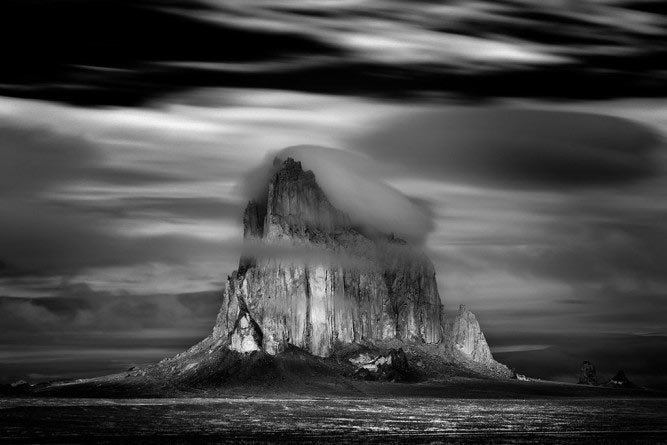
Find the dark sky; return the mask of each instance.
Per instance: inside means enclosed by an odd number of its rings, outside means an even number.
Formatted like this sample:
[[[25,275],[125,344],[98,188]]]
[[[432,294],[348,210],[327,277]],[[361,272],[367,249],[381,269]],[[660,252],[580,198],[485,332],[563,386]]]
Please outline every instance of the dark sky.
[[[222,283],[238,262],[243,184],[251,171],[273,152],[298,143],[334,147],[364,158],[373,172],[363,189],[408,231],[419,231],[435,264],[445,307],[453,311],[463,301],[476,313],[498,358],[530,375],[572,381],[582,360],[592,360],[605,376],[623,368],[640,383],[664,384],[667,368],[663,355],[667,341],[667,157],[666,44],[667,12],[662,1],[457,1],[327,0],[289,1],[85,0],[7,0],[0,3],[0,35],[6,43],[0,79],[0,380],[45,379],[100,374],[175,354],[208,333],[215,319]],[[327,171],[311,151],[323,179],[335,189],[338,170]],[[412,204],[423,210],[418,219],[405,214]]]

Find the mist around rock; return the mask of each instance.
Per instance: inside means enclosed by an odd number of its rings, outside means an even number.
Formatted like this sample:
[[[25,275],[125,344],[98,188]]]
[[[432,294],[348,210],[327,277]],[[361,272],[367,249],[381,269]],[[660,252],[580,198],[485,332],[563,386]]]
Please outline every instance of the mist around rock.
[[[435,276],[434,266],[418,245],[396,235],[417,229],[426,219],[423,213],[413,226],[394,224],[408,219],[396,218],[384,226],[365,214],[361,218],[337,207],[314,173],[292,157],[275,158],[262,181],[264,192],[257,191],[247,204],[243,217],[243,234],[248,247],[240,257],[238,269],[228,274],[217,319],[210,335],[186,351],[144,369],[132,368],[127,373],[71,382],[57,382],[36,387],[26,383],[7,389],[12,393],[50,395],[150,396],[158,397],[197,393],[214,396],[244,392],[304,394],[367,394],[378,389],[363,382],[379,382],[383,385],[428,383],[441,392],[444,383],[472,377],[514,386],[517,380],[534,383],[494,360],[476,316],[463,304],[451,319],[446,319]],[[385,197],[379,205],[382,212],[416,210],[408,198],[376,181],[375,197]],[[585,361],[581,378],[596,383],[594,367]],[[630,387],[620,373],[611,386]],[[366,195],[361,201],[343,200],[348,211],[370,196]],[[350,181],[358,186],[363,181],[351,172]],[[332,154],[332,165],[347,157]],[[343,170],[331,168],[329,179]],[[382,227],[405,230],[383,233]],[[388,385],[384,391],[395,391],[398,387]]]
[[[291,158],[302,163],[304,169],[312,171],[318,183],[333,206],[350,217],[352,224],[388,234],[392,233],[415,244],[422,244],[434,227],[433,215],[428,207],[418,200],[410,198],[387,184],[382,177],[381,168],[375,160],[358,153],[345,150],[308,145],[299,145],[290,147],[268,154],[259,166],[248,173],[245,178],[239,185],[239,192],[248,199],[255,199],[265,194],[269,179],[278,167],[273,160]]]

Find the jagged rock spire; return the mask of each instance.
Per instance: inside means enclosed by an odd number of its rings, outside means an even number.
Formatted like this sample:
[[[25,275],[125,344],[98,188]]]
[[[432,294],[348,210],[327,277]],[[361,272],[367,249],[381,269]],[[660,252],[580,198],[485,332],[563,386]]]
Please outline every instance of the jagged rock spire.
[[[464,304],[460,304],[457,315],[452,320],[448,320],[445,326],[444,335],[449,346],[453,349],[460,351],[474,361],[482,363],[488,363],[493,361],[492,355],[483,333],[475,316]]]

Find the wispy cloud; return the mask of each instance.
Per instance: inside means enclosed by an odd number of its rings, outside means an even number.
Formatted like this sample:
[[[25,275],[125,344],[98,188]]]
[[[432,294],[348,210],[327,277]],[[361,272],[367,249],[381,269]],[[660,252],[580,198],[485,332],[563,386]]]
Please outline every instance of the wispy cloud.
[[[281,0],[246,2],[207,0],[95,1],[76,0],[65,3],[4,1],[0,10],[6,19],[0,37],[9,42],[22,35],[22,41],[5,54],[5,69],[0,75],[1,94],[61,101],[75,104],[139,106],[155,98],[196,87],[212,86],[266,88],[397,97],[430,93],[444,93],[480,98],[491,96],[566,97],[625,97],[629,95],[664,95],[664,13],[659,1],[632,2],[588,1],[572,4],[521,2],[400,2],[389,0],[354,2],[288,2]],[[36,31],[28,36],[18,31],[28,27]],[[151,33],[145,33],[145,23],[151,23]],[[83,34],[87,45],[76,44]]]

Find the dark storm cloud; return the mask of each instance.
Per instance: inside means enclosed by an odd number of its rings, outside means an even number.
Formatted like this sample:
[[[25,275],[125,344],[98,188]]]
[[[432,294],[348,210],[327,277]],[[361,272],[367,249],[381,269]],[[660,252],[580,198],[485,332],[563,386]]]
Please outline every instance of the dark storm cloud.
[[[434,178],[438,180],[519,188],[525,187],[562,188],[626,184],[652,177],[657,171],[652,155],[661,141],[657,134],[649,128],[623,119],[595,114],[503,108],[484,109],[464,108],[455,111],[417,113],[397,118],[358,141],[352,141],[351,145],[370,155],[405,167],[405,171]]]
[[[7,0],[0,5],[0,38],[11,44],[3,56],[0,94],[53,100],[86,105],[137,105],[175,91],[204,86],[250,87],[397,97],[443,92],[469,98],[504,96],[554,97],[614,97],[634,95],[651,96],[667,94],[663,79],[666,61],[664,10],[658,2],[589,2],[574,7],[516,2],[477,2],[473,5],[420,2],[371,1],[340,5],[310,3],[301,5],[281,0],[261,2],[172,1],[160,0],[37,1]]]

